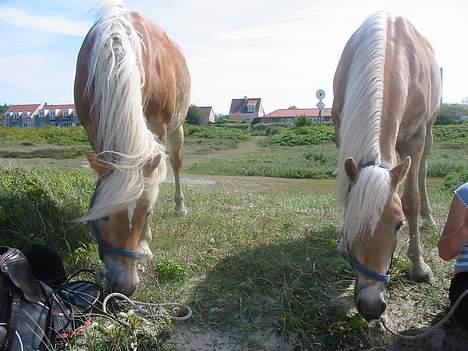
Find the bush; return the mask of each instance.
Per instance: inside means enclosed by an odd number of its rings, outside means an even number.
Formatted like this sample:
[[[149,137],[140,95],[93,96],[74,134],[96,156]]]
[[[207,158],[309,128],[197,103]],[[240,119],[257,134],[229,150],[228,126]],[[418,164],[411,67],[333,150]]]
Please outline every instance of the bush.
[[[311,121],[309,118],[308,120],[306,116],[298,116],[294,121],[294,127],[298,128],[303,127],[309,126],[311,125]]]
[[[197,106],[192,104],[193,105],[190,105],[188,110],[186,119],[187,123],[194,125],[200,124],[199,123],[202,117],[201,113],[198,107]]]
[[[245,140],[249,139],[250,135],[246,131],[236,128],[227,128],[215,126],[214,125],[199,127],[201,126],[189,126],[191,125],[185,127],[185,135],[195,137],[209,139],[224,139],[241,140]]]
[[[449,173],[448,175],[444,177],[443,181],[442,186],[444,190],[453,191],[459,187],[461,185],[468,181],[468,169],[464,169],[464,170],[457,171]]]
[[[0,139],[2,142],[17,143],[30,142],[43,144],[66,145],[89,145],[87,134],[83,127],[60,128],[52,126],[46,126],[48,127],[32,128],[0,128]]]
[[[288,146],[307,145],[314,145],[332,143],[335,141],[335,132],[333,126],[317,125],[310,126],[297,128],[289,128],[272,137],[271,142],[272,144]]]
[[[433,128],[434,143],[441,144],[468,144],[468,123],[460,123],[462,124],[448,125],[435,125]]]
[[[84,171],[46,170],[40,170],[2,169],[0,173],[0,245],[16,246],[22,248],[35,244],[47,245],[68,253],[88,242],[91,238],[85,225],[79,225],[69,222],[84,213],[94,187],[94,178]]]

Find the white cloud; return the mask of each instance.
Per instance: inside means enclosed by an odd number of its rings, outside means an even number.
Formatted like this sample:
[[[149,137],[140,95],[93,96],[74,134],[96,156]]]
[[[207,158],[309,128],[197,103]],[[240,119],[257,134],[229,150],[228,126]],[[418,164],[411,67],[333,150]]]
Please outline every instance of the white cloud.
[[[53,33],[80,37],[85,35],[89,28],[89,25],[85,23],[69,19],[65,17],[53,16],[45,16],[33,15],[23,10],[14,7],[6,6],[0,6],[0,23],[2,22],[19,27],[35,30],[45,31]]]

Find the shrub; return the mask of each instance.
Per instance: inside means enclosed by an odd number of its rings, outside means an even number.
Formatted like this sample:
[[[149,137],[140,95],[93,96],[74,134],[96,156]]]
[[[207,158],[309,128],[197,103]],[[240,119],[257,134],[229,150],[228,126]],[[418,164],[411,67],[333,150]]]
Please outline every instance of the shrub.
[[[307,119],[308,118],[304,115],[305,116],[300,116],[295,119],[294,122],[294,127],[298,128],[303,127],[310,126],[311,124],[311,120]]]
[[[0,173],[0,245],[17,246],[21,248],[36,244],[41,244],[53,247],[63,252],[67,252],[81,246],[91,238],[85,225],[79,225],[69,222],[83,214],[88,204],[94,185],[93,177],[84,171],[3,169]]]
[[[311,126],[296,128],[289,128],[280,132],[272,137],[271,142],[273,144],[288,146],[307,145],[314,145],[332,143],[335,141],[335,132],[333,126],[317,125],[311,125]]]
[[[442,186],[444,190],[453,191],[461,185],[468,181],[468,169],[452,172],[445,176],[443,180]]]
[[[86,133],[83,127],[60,128],[52,126],[46,126],[48,127],[32,128],[0,128],[0,141],[12,143],[21,143],[28,142],[45,144],[66,145],[75,145],[79,144],[84,145],[89,145],[88,138]]]
[[[241,140],[245,140],[249,139],[250,135],[245,131],[240,129],[234,128],[225,128],[212,125],[200,127],[201,126],[190,126],[190,125],[185,128],[185,135],[190,136],[201,138],[210,139],[224,139]]]

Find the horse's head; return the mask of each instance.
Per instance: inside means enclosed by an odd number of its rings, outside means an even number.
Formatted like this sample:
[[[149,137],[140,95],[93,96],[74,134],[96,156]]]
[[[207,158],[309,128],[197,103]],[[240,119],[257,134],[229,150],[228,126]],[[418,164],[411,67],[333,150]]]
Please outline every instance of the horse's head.
[[[355,288],[355,303],[358,311],[366,320],[378,319],[386,309],[385,292],[386,285],[390,279],[389,273],[393,256],[397,243],[397,235],[404,222],[404,215],[398,191],[398,186],[408,171],[411,161],[409,157],[392,169],[379,165],[364,165],[360,169],[352,158],[345,160],[345,171],[351,182],[345,206],[343,225],[343,238],[339,251],[348,258],[356,273]]]
[[[108,287],[113,291],[119,292],[129,296],[134,292],[139,282],[137,271],[137,260],[145,258],[153,258],[148,242],[151,238],[151,215],[154,201],[157,194],[157,189],[148,189],[141,192],[137,198],[125,206],[121,205],[112,210],[113,206],[112,201],[109,201],[109,212],[102,212],[102,216],[97,215],[92,219],[88,220],[91,230],[98,243],[100,259],[105,263]],[[105,192],[113,191],[109,188],[100,187],[116,170],[92,154],[88,154],[87,157],[91,167],[98,173],[99,181],[89,207],[92,210],[96,200],[99,196],[106,196]],[[143,167],[142,172],[143,179],[151,179],[161,161],[161,156],[157,156]],[[151,184],[153,188],[158,185]]]

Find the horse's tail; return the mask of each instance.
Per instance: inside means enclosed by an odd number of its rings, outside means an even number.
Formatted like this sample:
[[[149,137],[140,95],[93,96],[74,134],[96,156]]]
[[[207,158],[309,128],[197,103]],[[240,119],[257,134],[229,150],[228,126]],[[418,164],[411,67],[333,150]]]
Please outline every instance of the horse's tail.
[[[142,40],[132,24],[131,15],[127,10],[122,0],[106,0],[98,14],[98,19],[88,35],[87,40],[91,40],[91,49],[89,63],[89,70],[86,91],[91,98],[91,108],[96,120],[96,150],[98,157],[112,168],[113,172],[102,182],[93,206],[83,220],[96,219],[123,209],[130,203],[138,199],[147,188],[148,176],[143,174],[144,166],[161,154],[162,160],[153,178],[159,180],[165,176],[165,152],[164,147],[149,129],[144,115],[142,89],[144,82],[144,72],[142,64]]]

